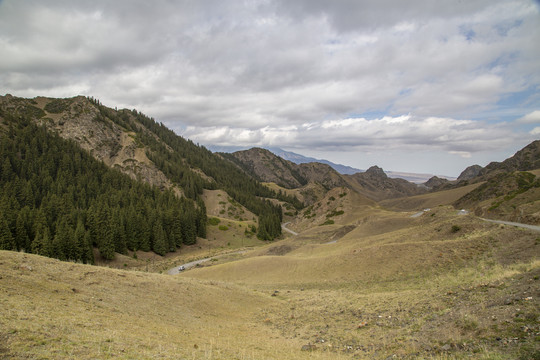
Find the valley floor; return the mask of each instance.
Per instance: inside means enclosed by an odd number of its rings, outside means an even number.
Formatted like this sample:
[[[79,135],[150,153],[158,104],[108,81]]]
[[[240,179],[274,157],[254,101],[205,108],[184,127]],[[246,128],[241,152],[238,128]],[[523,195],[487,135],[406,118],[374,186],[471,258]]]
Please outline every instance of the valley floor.
[[[280,241],[176,275],[104,268],[64,262],[21,253],[0,251],[0,359],[322,359],[417,359],[534,359],[540,357],[540,237],[537,232],[482,221],[472,216],[457,216],[454,209],[439,207],[417,218],[410,218],[411,213],[396,213],[375,209],[349,222],[345,216],[332,225],[317,226]]]

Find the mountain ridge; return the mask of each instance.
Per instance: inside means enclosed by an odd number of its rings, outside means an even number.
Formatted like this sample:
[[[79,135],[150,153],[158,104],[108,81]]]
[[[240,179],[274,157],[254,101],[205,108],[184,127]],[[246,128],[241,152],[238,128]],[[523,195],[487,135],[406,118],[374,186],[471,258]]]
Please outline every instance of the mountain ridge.
[[[352,167],[347,165],[339,164],[323,159],[319,159],[302,155],[291,151],[287,151],[277,147],[258,147],[266,149],[285,160],[298,164],[314,162],[330,165],[333,168],[339,173],[345,175],[353,175],[360,172],[364,172],[365,170]],[[425,182],[435,175],[426,173],[417,173],[398,171],[384,171],[390,178],[400,178],[415,183],[420,184]],[[233,153],[235,152],[248,150],[251,148],[232,146],[220,146],[208,145],[207,147],[212,151],[220,153]],[[455,177],[443,175],[438,175],[439,177],[451,180],[455,180]]]

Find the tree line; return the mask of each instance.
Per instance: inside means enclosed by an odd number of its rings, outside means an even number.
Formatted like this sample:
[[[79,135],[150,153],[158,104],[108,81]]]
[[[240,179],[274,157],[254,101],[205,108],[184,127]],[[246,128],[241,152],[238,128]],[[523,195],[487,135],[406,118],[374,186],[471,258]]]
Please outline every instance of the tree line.
[[[128,250],[153,251],[161,255],[175,250],[184,244],[194,244],[197,236],[206,237],[206,211],[203,201],[177,197],[172,191],[164,190],[136,181],[96,160],[74,142],[63,139],[32,122],[29,117],[0,112],[0,117],[4,119],[0,127],[0,249],[23,251],[61,259],[94,263],[93,247],[97,248],[104,259],[113,259],[115,252],[126,254]]]

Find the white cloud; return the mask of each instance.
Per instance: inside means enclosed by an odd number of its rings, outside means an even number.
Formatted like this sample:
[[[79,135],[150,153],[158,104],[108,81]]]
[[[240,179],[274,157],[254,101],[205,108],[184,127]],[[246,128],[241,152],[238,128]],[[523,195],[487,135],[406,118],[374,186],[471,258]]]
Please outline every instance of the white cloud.
[[[536,136],[540,135],[540,127],[536,127],[530,131],[529,134],[535,136]]]
[[[536,110],[522,117],[517,120],[518,123],[527,124],[533,124],[540,123],[540,110]]]
[[[256,130],[224,126],[218,127],[202,127],[191,126],[182,131],[182,135],[201,143],[225,146],[276,146],[323,150],[324,149],[349,151],[353,149],[366,152],[395,149],[412,150],[427,148],[443,151],[469,159],[472,152],[488,151],[511,145],[519,139],[512,134],[508,124],[493,125],[476,121],[434,117],[424,118],[408,115],[392,117],[387,116],[378,119],[352,118],[336,120],[329,120],[318,123],[304,124],[300,126],[269,126]]]
[[[369,152],[376,148],[432,148],[462,156],[496,148],[516,139],[524,141],[532,135],[507,122],[511,114],[527,114],[516,123],[534,123],[539,106],[540,70],[540,37],[539,8],[532,0],[471,1],[451,0],[440,2],[417,0],[320,1],[316,0],[188,1],[130,1],[2,0],[0,4],[0,92],[29,97],[41,95],[65,97],[81,94],[94,96],[109,106],[136,108],[203,143],[284,144],[330,149],[361,148]],[[487,119],[480,122],[460,119]]]
[[[463,158],[467,159],[472,157],[470,152],[462,151],[449,151],[450,154],[457,155]]]

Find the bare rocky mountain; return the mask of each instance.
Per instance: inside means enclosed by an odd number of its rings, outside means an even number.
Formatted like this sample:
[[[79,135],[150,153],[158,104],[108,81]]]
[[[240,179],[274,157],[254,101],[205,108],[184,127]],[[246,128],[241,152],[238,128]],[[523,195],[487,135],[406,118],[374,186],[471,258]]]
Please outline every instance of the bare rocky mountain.
[[[401,197],[421,194],[427,192],[426,186],[418,185],[399,178],[390,178],[381,168],[374,166],[364,172],[348,175],[341,175],[329,165],[315,162],[298,164],[285,160],[269,151],[261,148],[254,148],[249,150],[241,151],[230,154],[223,153],[222,156],[232,161],[257,180],[265,182],[271,182],[288,189],[296,189],[304,187],[308,184],[318,184],[329,190],[338,187],[347,187],[373,200],[378,201],[391,198]],[[306,204],[310,204],[319,197],[312,197]]]
[[[265,149],[257,148],[253,148],[249,150],[240,151],[230,154],[220,154],[235,163],[252,176],[262,182],[273,182],[285,188],[292,189],[304,186],[311,182],[317,183],[328,189],[346,185],[346,183],[341,175],[329,165],[315,162],[298,164],[285,160],[269,151]]]
[[[464,181],[473,179],[478,176],[479,176],[483,168],[479,165],[473,165],[468,167],[461,173],[457,179],[458,183],[460,181]]]
[[[275,155],[270,151],[260,148],[253,148],[248,150],[231,153],[220,153],[221,156],[232,161],[249,174],[258,180],[264,182],[272,182],[277,184],[282,187],[289,189],[298,188],[307,184],[308,180],[299,172],[298,165],[283,159]]]
[[[303,155],[277,148],[267,148],[276,155],[284,159],[292,162],[296,164],[311,163],[321,163],[329,165],[340,174],[345,175],[351,175],[364,172],[365,170],[354,168],[346,165],[338,164],[332,162],[324,159],[319,159],[303,156]],[[391,171],[385,171],[386,175],[391,178],[400,178],[415,183],[420,184],[425,182],[435,175],[432,174]],[[438,176],[450,180],[455,180],[455,178],[446,176]],[[230,152],[237,151],[238,149],[227,151]],[[226,150],[224,148],[220,151]]]
[[[449,181],[449,180],[437,177],[438,176],[433,176],[426,182],[423,184],[429,189],[436,189],[450,182]]]
[[[538,169],[540,168],[540,140],[536,140],[517,152],[511,157],[501,162],[491,162],[486,167],[482,167],[479,165],[473,165],[468,167],[464,170],[453,184],[462,185],[463,182],[472,183],[480,181],[485,181],[501,173],[510,173],[516,171],[526,171]]]
[[[391,178],[387,176],[383,169],[377,166],[371,166],[366,172],[345,176],[350,187],[371,199],[377,201],[394,198],[417,195],[427,192],[426,186],[420,186],[400,178]]]
[[[540,140],[536,140],[517,152],[511,157],[501,162],[493,162],[489,164],[483,169],[480,172],[479,176],[486,178],[493,176],[499,173],[507,172],[535,170],[540,168]]]

